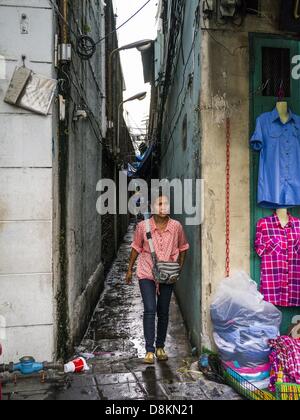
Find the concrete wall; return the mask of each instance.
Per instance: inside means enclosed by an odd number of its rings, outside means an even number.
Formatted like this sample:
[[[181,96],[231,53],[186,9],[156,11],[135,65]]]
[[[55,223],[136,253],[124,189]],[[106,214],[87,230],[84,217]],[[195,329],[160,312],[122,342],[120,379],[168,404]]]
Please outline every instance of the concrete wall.
[[[200,123],[198,110],[200,94],[200,69],[198,65],[200,58],[200,33],[198,23],[195,17],[198,1],[191,0],[186,8],[182,41],[182,50],[179,51],[173,75],[174,79],[170,88],[165,108],[163,127],[161,135],[162,149],[161,178],[167,178],[171,180],[175,178],[182,179],[200,179]],[[193,345],[200,346],[201,317],[201,279],[200,226],[185,226],[185,215],[174,215],[175,218],[182,222],[188,238],[191,248],[188,254],[185,270],[177,287],[176,292],[186,325]],[[184,126],[186,120],[186,147],[184,143]]]
[[[5,356],[0,360],[5,362],[14,361],[25,355],[32,355],[37,359],[52,360],[54,351],[54,335],[52,245],[52,116],[43,117],[5,104],[3,100],[15,66],[22,64],[21,56],[26,54],[26,66],[39,73],[53,77],[53,16],[48,0],[0,0],[0,56],[5,57],[0,62],[0,125],[1,129],[0,140],[0,315],[4,317],[7,326],[5,339],[1,341]],[[22,12],[28,16],[29,24],[29,34],[21,34],[20,24]]]
[[[220,28],[210,22],[210,34],[206,29],[208,25],[207,21],[202,26],[202,77],[200,110],[202,123],[202,175],[205,181],[205,221],[202,227],[202,314],[203,321],[202,344],[207,347],[212,347],[210,314],[209,310],[212,297],[219,283],[225,276],[225,237],[226,214],[225,210],[226,136],[226,118],[229,117],[231,122],[231,211],[230,219],[231,231],[231,268],[232,272],[239,270],[250,272],[250,251],[252,245],[250,239],[250,195],[249,136],[250,132],[249,109],[249,32],[277,33],[278,24],[278,14],[279,2],[262,0],[262,16],[248,16],[240,29],[234,28],[230,25]]]
[[[164,62],[166,55],[164,44],[170,33],[164,38],[159,34],[158,38],[159,46],[156,50],[156,72],[159,102],[161,102],[162,86],[170,83],[161,130],[158,123],[158,129],[162,144],[162,163],[161,175],[170,178],[203,178],[205,183],[205,220],[200,230],[194,227],[186,228],[191,247],[182,284],[177,290],[180,303],[193,343],[198,346],[213,347],[210,308],[212,297],[219,283],[225,277],[226,244],[226,117],[230,117],[231,131],[231,212],[230,216],[231,234],[230,255],[232,272],[240,269],[250,273],[250,250],[252,245],[250,239],[250,168],[249,139],[250,124],[249,117],[249,58],[249,32],[279,33],[279,2],[268,0],[262,0],[260,14],[247,16],[241,27],[230,25],[217,25],[215,18],[203,21],[203,14],[199,20],[200,28],[191,59],[184,73],[185,61],[191,48],[195,9],[199,2],[190,2],[186,10],[183,32],[182,50],[175,59],[171,81],[162,79],[165,69]],[[184,117],[187,117],[187,148],[183,149],[184,133]],[[164,14],[165,26],[169,23],[170,8],[169,15]],[[153,113],[153,131],[155,134],[155,113]]]
[[[106,39],[106,83],[107,95],[106,93],[107,103],[106,107],[107,113],[107,118],[110,122],[107,132],[106,142],[112,152],[117,142],[119,104],[123,101],[123,97],[125,85],[122,67],[119,53],[115,53],[110,60],[111,53],[119,47],[118,38],[118,33],[116,30],[116,21],[113,0],[107,0],[105,10],[105,20],[106,34],[113,34]],[[113,215],[105,215],[102,219],[102,259],[105,265],[106,271],[110,266],[115,256],[115,252],[127,231],[129,222],[129,217],[122,215],[118,215],[117,221]],[[131,162],[134,151],[128,129],[121,109],[120,114],[120,139],[119,143],[120,151],[120,159],[126,163]],[[102,177],[108,179],[114,179],[117,171],[116,185],[118,185],[118,167],[115,171],[115,163],[109,154],[103,154],[103,168]]]
[[[59,356],[64,357],[81,340],[104,285],[104,277],[105,271],[115,254],[114,239],[114,226],[109,218],[108,223],[96,212],[96,205],[99,194],[96,190],[97,183],[103,178],[113,178],[114,159],[104,146],[109,143],[110,134],[107,125],[107,98],[111,96],[107,91],[106,67],[109,48],[106,41],[97,44],[95,55],[89,61],[84,61],[74,51],[71,65],[67,69],[70,80],[70,91],[65,94],[68,104],[68,119],[60,125],[59,170],[60,232],[59,236],[60,284],[57,291],[59,326],[57,334],[57,350]],[[70,37],[72,44],[76,43],[75,35],[85,28],[85,32],[96,41],[104,38],[106,33],[110,33],[106,25],[107,19],[114,28],[115,17],[109,1],[106,7],[101,0],[73,1],[69,13],[69,20],[72,30]],[[114,72],[113,87],[116,100],[113,107],[115,127],[117,119],[117,110],[123,94],[123,82],[119,56],[115,55],[119,70]],[[126,216],[119,219],[116,226],[119,241],[127,230],[128,220]],[[74,111],[81,108],[87,110],[88,118],[74,121]],[[128,133],[126,127],[121,127],[121,141]],[[128,154],[128,147],[121,150],[121,156]],[[117,39],[115,34],[112,38],[116,44]],[[65,78],[63,71],[60,75]],[[131,145],[128,141],[123,144]]]
[[[95,55],[88,61],[82,60],[73,49],[71,63],[62,65],[55,72],[53,67],[54,45],[54,33],[62,43],[63,21],[54,14],[48,0],[0,0],[0,248],[0,317],[0,327],[5,320],[7,337],[2,343],[4,348],[4,361],[16,360],[21,356],[29,354],[41,360],[67,357],[83,334],[102,290],[104,283],[102,228],[105,223],[97,213],[96,205],[99,194],[96,190],[97,183],[104,176],[103,163],[109,168],[113,167],[112,156],[103,152],[107,134],[106,103],[106,63],[107,53],[106,42],[98,43]],[[35,71],[65,81],[59,84],[59,93],[65,97],[67,106],[65,121],[59,121],[57,105],[49,116],[43,117],[6,105],[3,100],[15,66],[22,64],[21,57],[26,54],[26,65]],[[69,41],[76,45],[77,34],[86,33],[96,41],[105,37],[106,30],[104,1],[96,0],[77,0],[68,9],[68,22],[72,29]],[[29,19],[29,34],[21,34],[20,23],[23,12]],[[118,71],[115,76],[117,96],[121,102],[123,82]],[[88,118],[75,121],[74,116],[77,109],[86,109]],[[127,217],[123,217],[117,225],[119,233],[126,230]],[[111,25],[115,25],[114,13],[109,10]],[[108,226],[109,238],[114,237],[113,226]],[[126,137],[128,133],[125,126],[122,130],[122,136]],[[121,152],[127,155],[132,146]]]
[[[61,214],[60,227],[60,250],[59,254],[61,266],[60,279],[61,283],[58,288],[58,315],[60,322],[57,334],[57,352],[60,357],[64,357],[81,338],[100,295],[104,280],[101,250],[102,240],[101,216],[96,212],[96,204],[98,196],[96,185],[102,177],[102,145],[105,141],[106,132],[105,103],[106,90],[105,83],[105,41],[97,46],[96,52],[90,60],[84,61],[74,51],[71,63],[67,70],[71,83],[69,92],[65,94],[68,104],[67,121],[60,126],[60,148],[59,152],[60,172],[60,210]],[[105,33],[104,12],[102,2],[96,1],[76,1],[68,11],[70,24],[73,30],[70,37],[72,43],[76,42],[74,33],[78,33],[83,26],[86,32],[96,41],[103,37]],[[86,109],[89,118],[74,121],[73,117],[76,109]]]

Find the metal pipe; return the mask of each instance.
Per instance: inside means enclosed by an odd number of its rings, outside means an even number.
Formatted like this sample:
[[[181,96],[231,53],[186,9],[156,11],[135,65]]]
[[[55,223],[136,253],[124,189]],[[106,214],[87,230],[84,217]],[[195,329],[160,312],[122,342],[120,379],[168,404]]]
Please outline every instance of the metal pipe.
[[[114,55],[118,50],[119,49],[115,49],[109,54],[108,67],[108,93],[107,97],[109,98],[109,104],[108,108],[109,112],[108,118],[112,134],[112,150],[114,154],[115,152],[116,146],[116,142],[114,133],[115,133],[111,125],[113,122],[113,101],[114,97],[112,89],[112,82],[113,74],[112,76],[113,71],[112,66],[112,60]]]
[[[54,382],[56,385],[58,381],[64,381],[65,377],[64,370],[58,371],[54,369],[50,369],[52,370],[47,370],[35,373],[29,374],[25,376],[21,373],[17,371],[13,373],[6,372],[0,376],[0,383],[5,386],[11,384],[11,383],[15,385],[20,381],[31,379],[39,379],[43,383],[49,383]]]
[[[117,192],[115,198],[116,201],[115,206],[116,206],[115,210],[114,221],[114,242],[115,254],[117,257],[118,249],[118,212],[117,203],[118,205]],[[114,165],[114,177],[116,185],[117,183],[117,175],[118,171],[117,170],[118,166],[117,165],[117,161],[115,158]]]
[[[21,359],[19,363],[14,363],[12,362],[6,365],[0,365],[0,373],[11,373],[18,372],[24,375],[28,375],[36,373],[43,371],[54,370],[63,370],[63,363],[48,362],[44,362],[40,363],[36,362],[34,358],[30,357],[25,357]]]
[[[116,53],[126,50],[133,49],[137,49],[141,51],[148,48],[152,45],[153,41],[154,40],[147,39],[139,41],[116,48],[110,52],[108,60],[108,94],[107,96],[109,99],[108,114],[109,112],[108,118],[109,122],[113,122],[113,98],[114,98],[112,90],[113,78],[113,59]],[[116,154],[118,146],[116,143],[115,135],[112,140],[112,146],[114,154]]]
[[[121,102],[118,107],[118,120],[117,125],[118,123],[117,130],[117,139],[116,154],[118,155],[120,152],[120,113],[124,102]]]
[[[141,92],[121,102],[118,107],[118,119],[117,124],[118,122],[117,131],[117,144],[116,151],[117,155],[119,153],[120,145],[120,122],[121,118],[120,117],[120,113],[122,106],[126,103],[137,100],[141,101],[142,100],[146,98],[147,94],[147,92]]]
[[[66,44],[68,43],[68,31],[66,22],[68,21],[68,0],[63,0],[63,5],[62,3],[63,8],[62,12],[64,19],[63,24],[62,22],[63,27],[62,32],[63,43]]]

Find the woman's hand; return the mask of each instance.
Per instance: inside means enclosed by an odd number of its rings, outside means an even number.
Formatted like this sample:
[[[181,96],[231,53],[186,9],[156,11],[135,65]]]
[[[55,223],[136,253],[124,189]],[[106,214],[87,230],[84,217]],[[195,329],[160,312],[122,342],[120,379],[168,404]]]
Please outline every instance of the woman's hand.
[[[129,269],[126,276],[126,284],[128,285],[132,285],[132,281],[133,273],[131,269]]]
[[[131,252],[130,258],[127,275],[126,276],[126,284],[128,285],[132,285],[133,269],[134,266],[137,258],[138,256],[138,252],[133,248]]]
[[[180,253],[178,262],[180,266],[180,272],[182,272],[184,267],[186,257],[187,253],[185,250],[184,252],[182,252]]]

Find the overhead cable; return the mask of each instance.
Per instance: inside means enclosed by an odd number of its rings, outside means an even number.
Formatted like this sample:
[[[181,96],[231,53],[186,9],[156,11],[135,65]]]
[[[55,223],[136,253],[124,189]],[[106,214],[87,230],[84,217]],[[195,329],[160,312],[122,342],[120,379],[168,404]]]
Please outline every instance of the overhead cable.
[[[76,51],[80,58],[84,60],[89,60],[95,53],[97,45],[99,44],[115,33],[123,27],[140,13],[152,0],[149,0],[124,22],[119,26],[111,32],[97,41],[94,41],[91,37],[86,35],[82,35],[82,34],[78,36],[74,31],[60,11],[58,7],[53,0],[49,0],[55,11],[68,27],[73,34],[75,35],[76,39]]]

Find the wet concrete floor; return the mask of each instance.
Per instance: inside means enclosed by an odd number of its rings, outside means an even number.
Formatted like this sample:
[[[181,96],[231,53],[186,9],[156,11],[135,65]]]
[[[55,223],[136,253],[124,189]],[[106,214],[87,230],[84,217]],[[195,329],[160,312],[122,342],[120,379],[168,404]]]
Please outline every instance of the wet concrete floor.
[[[166,349],[170,357],[168,362],[160,363],[156,362],[155,366],[149,366],[142,364],[145,353],[143,331],[143,306],[137,279],[132,286],[126,286],[125,280],[132,239],[135,226],[131,225],[118,254],[117,258],[106,280],[106,286],[81,345],[76,349],[76,353],[95,353],[96,357],[88,361],[90,368],[89,372],[82,374],[55,377],[42,384],[38,377],[18,380],[17,385],[11,384],[5,385],[3,389],[4,399],[19,400],[150,400],[226,400],[239,399],[236,393],[227,386],[207,381],[201,373],[197,371],[196,359],[192,357],[192,351],[175,295],[172,300],[170,314],[170,323],[166,345]]]

